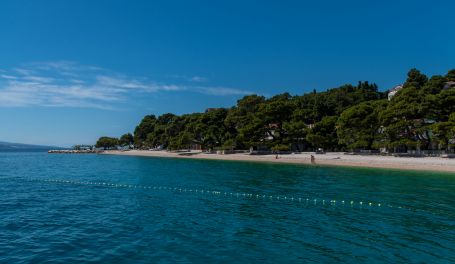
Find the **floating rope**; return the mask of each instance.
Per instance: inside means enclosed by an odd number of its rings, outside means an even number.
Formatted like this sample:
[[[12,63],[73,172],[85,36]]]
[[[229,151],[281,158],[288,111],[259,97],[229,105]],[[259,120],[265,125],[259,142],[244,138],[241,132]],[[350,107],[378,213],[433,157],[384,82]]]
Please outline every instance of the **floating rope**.
[[[25,179],[33,182],[54,183],[90,186],[110,188],[135,189],[148,190],[156,190],[169,191],[181,193],[194,194],[229,197],[253,200],[276,201],[302,204],[308,206],[338,206],[363,209],[375,208],[379,208],[383,207],[387,208],[404,209],[416,211],[418,209],[414,209],[398,205],[387,204],[379,202],[371,202],[348,200],[325,199],[317,198],[301,197],[282,195],[273,195],[259,194],[240,192],[233,192],[195,188],[172,187],[164,186],[156,186],[140,185],[116,183],[85,181],[65,180],[49,179],[27,178]]]

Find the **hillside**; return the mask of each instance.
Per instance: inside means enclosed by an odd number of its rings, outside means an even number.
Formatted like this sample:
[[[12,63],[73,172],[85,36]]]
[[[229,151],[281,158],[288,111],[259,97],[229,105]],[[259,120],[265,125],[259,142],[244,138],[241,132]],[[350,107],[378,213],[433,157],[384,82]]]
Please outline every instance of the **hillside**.
[[[52,149],[61,149],[61,148],[50,146],[34,145],[17,143],[1,142],[0,143],[0,151],[46,151]]]

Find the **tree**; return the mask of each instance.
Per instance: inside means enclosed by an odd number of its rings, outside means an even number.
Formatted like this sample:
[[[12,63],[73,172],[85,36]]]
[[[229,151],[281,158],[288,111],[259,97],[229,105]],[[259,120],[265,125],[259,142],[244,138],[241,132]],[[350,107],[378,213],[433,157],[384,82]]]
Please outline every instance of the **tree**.
[[[384,100],[380,100],[378,101],[373,101],[361,103],[343,111],[337,123],[337,134],[340,144],[343,145],[352,150],[359,149],[372,149],[372,146],[380,131],[379,112],[385,108],[388,102]]]
[[[264,137],[265,131],[262,131],[264,122],[258,118],[256,114],[259,108],[265,101],[265,97],[253,94],[253,95],[244,96],[243,98],[237,101],[237,105],[229,110],[225,118],[224,123],[228,137],[235,140],[238,147],[247,148],[258,145]]]
[[[112,149],[118,146],[119,145],[119,141],[117,138],[109,137],[100,137],[96,143],[95,147],[96,146],[98,148],[103,148],[104,150],[111,149]]]
[[[384,127],[385,138],[384,143],[384,147],[392,148],[396,151],[404,151],[410,149],[420,149],[428,147],[430,143],[429,127],[425,119],[430,112],[430,105],[426,103],[427,96],[422,88],[425,84],[428,78],[415,69],[411,69],[408,74],[408,78],[403,87],[392,99],[386,109],[380,113],[379,117],[381,123]]]
[[[264,136],[268,138],[272,138],[271,145],[275,145],[283,142],[281,141],[286,140],[287,132],[283,128],[283,123],[289,120],[292,116],[293,110],[293,106],[291,103],[291,97],[288,93],[285,93],[274,96],[259,106],[256,115],[257,119],[262,121]]]
[[[437,141],[440,149],[449,149],[451,140],[455,140],[455,112],[450,115],[449,120],[445,122],[441,122],[433,124],[432,127],[433,136]]]
[[[191,133],[187,132],[183,132],[180,136],[179,134],[179,148],[182,148],[191,149],[191,144],[193,143],[193,139],[194,137]]]
[[[427,76],[423,74],[418,70],[414,68],[407,73],[408,77],[406,81],[403,86],[404,87],[414,87],[418,89],[424,86],[425,84],[428,80]]]
[[[424,93],[427,94],[437,94],[442,91],[443,88],[446,81],[446,78],[442,76],[438,75],[434,76],[432,76],[422,87]]]
[[[148,135],[149,134],[155,131],[155,127],[157,122],[155,115],[148,115],[144,117],[136,128],[134,132],[134,144],[139,148],[143,147],[145,142],[146,142]]]
[[[431,106],[431,109],[437,109],[437,119],[443,121],[447,121],[449,118],[450,114],[455,112],[455,88],[449,88],[451,89],[446,89],[441,91],[440,93],[436,95],[436,99],[434,104]]]
[[[449,70],[446,76],[448,82],[449,81],[455,81],[455,69],[450,69],[452,70]]]
[[[302,151],[316,147],[322,147],[329,150],[344,148],[357,149],[387,147],[397,150],[420,149],[428,149],[434,146],[435,142],[448,141],[449,134],[449,115],[455,111],[455,91],[448,82],[455,81],[455,70],[451,70],[444,76],[435,75],[429,78],[416,69],[410,69],[403,87],[390,102],[385,100],[387,93],[378,91],[378,86],[373,83],[360,81],[356,85],[348,84],[321,92],[314,91],[301,95],[279,94],[268,98],[254,94],[245,96],[237,101],[236,105],[228,109],[222,108],[211,108],[202,113],[195,113],[180,115],[169,113],[158,116],[148,115],[143,118],[136,128],[133,136],[135,147],[142,148],[150,148],[161,147],[171,149],[188,147],[194,143],[200,144],[205,148],[247,149],[252,146],[263,147],[270,149],[289,149]],[[127,134],[120,138],[120,144],[125,145],[131,142],[131,136]]]
[[[225,141],[222,146],[222,149],[227,150],[234,150],[236,147],[236,143],[234,139],[229,139]]]
[[[200,117],[197,131],[200,136],[196,141],[200,142],[204,147],[209,148],[213,148],[221,146],[230,136],[226,126],[225,125],[225,120],[228,114],[228,110],[224,108],[218,108],[204,113]]]
[[[133,144],[134,142],[134,138],[132,134],[131,133],[127,133],[127,134],[122,135],[119,140],[120,147],[121,146],[129,146]]]
[[[285,130],[287,134],[287,135],[282,141],[283,143],[288,144],[295,149],[299,151],[303,151],[309,144],[306,139],[309,129],[307,124],[303,121],[297,119],[293,119],[291,120],[283,123],[283,130]]]
[[[337,137],[335,128],[338,117],[336,116],[328,116],[323,118],[320,122],[316,123],[312,129],[309,132],[306,138],[314,147],[318,148],[322,148],[328,150],[332,150],[337,149],[338,146],[337,141]]]

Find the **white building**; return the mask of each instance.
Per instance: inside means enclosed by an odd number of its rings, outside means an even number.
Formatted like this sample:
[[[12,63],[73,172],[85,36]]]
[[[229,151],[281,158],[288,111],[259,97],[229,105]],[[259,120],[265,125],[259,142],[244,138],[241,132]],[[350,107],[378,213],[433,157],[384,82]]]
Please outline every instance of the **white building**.
[[[395,94],[404,87],[402,86],[404,85],[398,85],[388,91],[388,100],[390,101]]]
[[[455,88],[455,81],[449,81],[447,82],[446,82],[443,88],[444,89],[446,89]]]

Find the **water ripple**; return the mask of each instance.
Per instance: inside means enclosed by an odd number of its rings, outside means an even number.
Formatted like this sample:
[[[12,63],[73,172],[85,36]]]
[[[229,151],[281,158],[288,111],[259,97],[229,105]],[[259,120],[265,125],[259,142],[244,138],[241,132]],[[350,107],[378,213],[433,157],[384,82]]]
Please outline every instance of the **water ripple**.
[[[0,263],[84,262],[127,263],[174,262],[259,262],[269,263],[310,262],[331,262],[450,263],[455,261],[455,179],[442,175],[351,169],[206,161],[96,156],[64,156],[40,154],[0,154]]]

